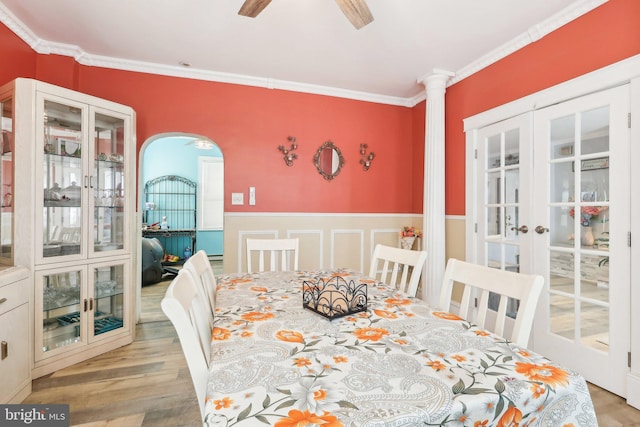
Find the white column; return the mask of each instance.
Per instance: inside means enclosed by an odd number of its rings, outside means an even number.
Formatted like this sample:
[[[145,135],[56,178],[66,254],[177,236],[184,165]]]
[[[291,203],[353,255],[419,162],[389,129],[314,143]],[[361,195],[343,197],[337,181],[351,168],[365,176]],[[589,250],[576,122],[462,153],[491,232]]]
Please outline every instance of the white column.
[[[423,276],[422,298],[434,307],[438,305],[446,261],[445,256],[445,94],[447,82],[454,73],[434,69],[433,73],[423,78],[420,82],[426,86],[426,118],[425,141],[423,226],[425,247],[427,254],[426,269]]]

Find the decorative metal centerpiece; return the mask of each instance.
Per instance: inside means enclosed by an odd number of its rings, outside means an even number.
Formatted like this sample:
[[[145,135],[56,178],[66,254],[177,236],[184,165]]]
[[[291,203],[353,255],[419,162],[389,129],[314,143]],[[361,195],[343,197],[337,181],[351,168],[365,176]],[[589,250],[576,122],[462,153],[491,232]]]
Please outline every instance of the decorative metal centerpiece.
[[[367,309],[367,287],[366,283],[356,284],[353,280],[349,281],[340,276],[333,276],[327,279],[323,278],[317,278],[315,282],[303,281],[303,307],[313,311],[331,320],[340,317],[364,311]]]

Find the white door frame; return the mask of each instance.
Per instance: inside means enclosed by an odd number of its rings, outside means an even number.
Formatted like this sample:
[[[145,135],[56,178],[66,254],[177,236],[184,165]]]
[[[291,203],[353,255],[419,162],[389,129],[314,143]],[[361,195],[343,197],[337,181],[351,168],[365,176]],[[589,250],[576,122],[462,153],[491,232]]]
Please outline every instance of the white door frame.
[[[466,260],[473,261],[477,260],[476,245],[476,236],[474,230],[476,219],[475,209],[477,202],[474,197],[474,179],[476,175],[474,157],[476,130],[488,125],[528,112],[591,93],[626,83],[631,82],[631,155],[633,164],[640,164],[640,147],[632,142],[640,141],[640,54],[557,85],[470,117],[464,120],[464,130],[466,134],[466,234]],[[640,313],[636,310],[631,310],[631,334],[630,338],[631,354],[631,369],[627,379],[627,403],[640,409]],[[634,251],[632,246],[631,261],[631,283],[640,279],[640,251]],[[632,307],[640,307],[640,290],[631,288],[630,303]],[[640,196],[637,192],[631,194],[631,212],[640,212]],[[640,236],[640,222],[632,219],[631,235]],[[634,182],[640,182],[640,168],[632,168],[630,179]]]

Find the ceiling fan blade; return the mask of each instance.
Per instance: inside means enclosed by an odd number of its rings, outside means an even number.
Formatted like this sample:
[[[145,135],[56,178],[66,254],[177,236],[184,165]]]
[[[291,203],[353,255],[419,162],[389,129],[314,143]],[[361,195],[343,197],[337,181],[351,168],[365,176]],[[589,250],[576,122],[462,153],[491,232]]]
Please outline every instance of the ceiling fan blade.
[[[272,0],[245,0],[245,1],[239,11],[238,14],[243,16],[255,18]]]
[[[336,2],[344,14],[357,30],[372,22],[374,19],[365,1],[366,0],[336,0]]]

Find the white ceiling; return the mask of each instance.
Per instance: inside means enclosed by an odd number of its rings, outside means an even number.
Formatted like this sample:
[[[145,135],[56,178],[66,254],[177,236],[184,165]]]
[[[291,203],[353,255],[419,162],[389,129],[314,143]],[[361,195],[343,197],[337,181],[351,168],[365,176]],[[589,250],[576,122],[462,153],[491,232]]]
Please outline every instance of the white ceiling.
[[[455,72],[454,82],[465,77],[607,1],[599,0],[366,0],[375,20],[360,30],[354,29],[333,0],[274,0],[256,19],[237,15],[243,0],[0,0],[0,20],[40,53],[54,53],[73,56],[81,63],[123,69],[328,94],[408,106],[424,97],[424,87],[416,81],[437,68]]]

